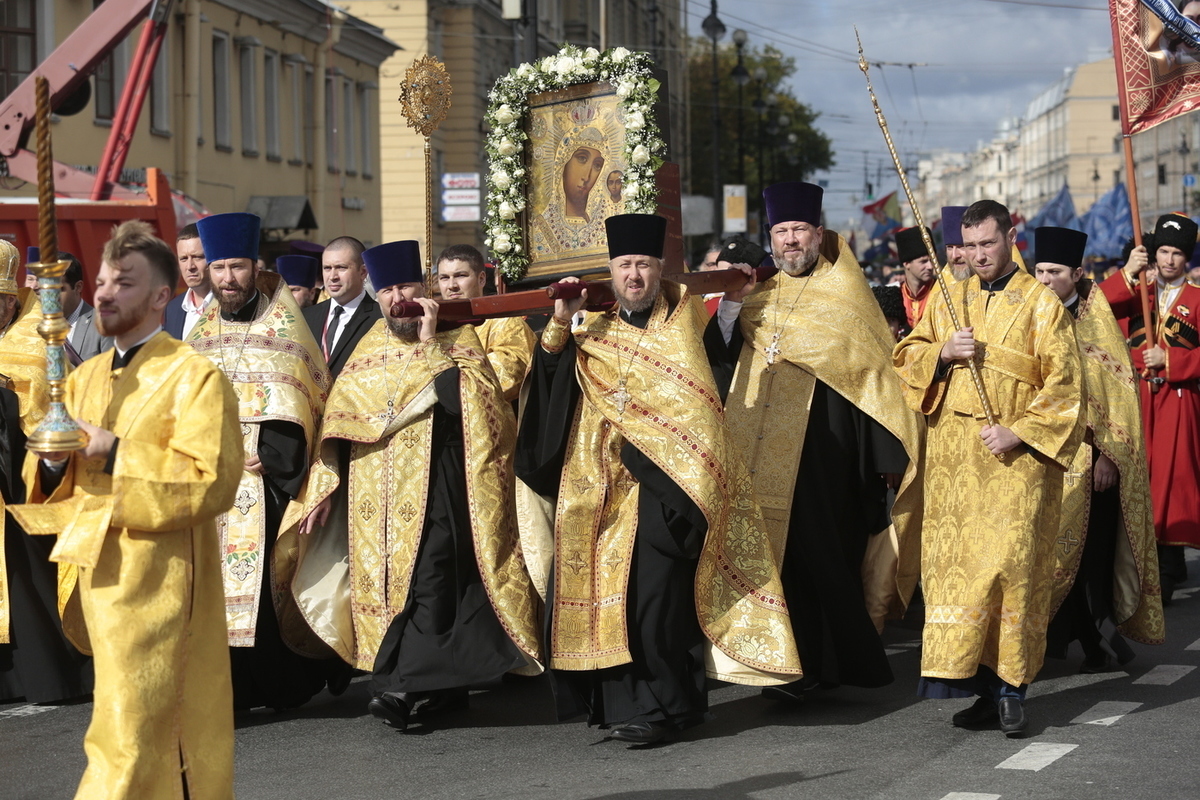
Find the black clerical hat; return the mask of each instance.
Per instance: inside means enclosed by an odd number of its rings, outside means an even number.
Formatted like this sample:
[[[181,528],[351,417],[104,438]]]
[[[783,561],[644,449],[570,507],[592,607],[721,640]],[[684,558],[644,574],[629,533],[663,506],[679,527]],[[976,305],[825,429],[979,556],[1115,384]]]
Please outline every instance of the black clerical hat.
[[[1046,226],[1035,228],[1035,263],[1051,263],[1066,266],[1072,269],[1081,268],[1088,236],[1083,232],[1067,228]]]
[[[909,227],[895,233],[899,260],[902,263],[913,261],[929,254],[922,237],[921,228],[917,227]]]
[[[763,192],[768,228],[783,222],[804,222],[820,227],[823,191],[820,186],[810,183],[793,181],[779,183],[766,187]]]
[[[609,256],[610,260],[628,255],[642,255],[662,259],[664,250],[667,221],[665,217],[648,214],[623,214],[608,217],[605,221]]]
[[[900,288],[896,286],[873,286],[872,291],[886,319],[895,319],[903,323],[907,320]]]
[[[1153,235],[1153,242],[1156,248],[1164,246],[1173,246],[1177,248],[1190,258],[1196,245],[1198,228],[1195,222],[1181,213],[1175,212],[1161,216],[1157,221]],[[1153,252],[1151,252],[1151,261],[1153,261]]]

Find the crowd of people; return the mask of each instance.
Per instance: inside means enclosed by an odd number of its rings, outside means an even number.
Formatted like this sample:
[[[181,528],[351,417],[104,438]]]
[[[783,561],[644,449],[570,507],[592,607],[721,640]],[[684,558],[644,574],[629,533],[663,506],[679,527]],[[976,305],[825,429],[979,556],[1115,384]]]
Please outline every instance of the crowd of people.
[[[991,200],[941,211],[946,257],[935,263],[918,228],[899,232],[903,278],[893,293],[874,289],[844,238],[822,226],[822,189],[791,181],[763,192],[774,275],[753,271],[768,254],[743,242],[718,243],[702,268],[731,270],[731,289],[703,299],[662,274],[666,219],[627,213],[604,220],[614,305],[595,311],[586,288],[563,295],[537,332],[518,316],[465,324],[442,321],[413,240],[371,246],[338,236],[318,256],[282,255],[269,271],[259,260],[259,218],[222,213],[183,228],[172,248],[140,221],[121,224],[105,247],[90,306],[82,300],[82,271],[68,272],[62,300],[75,367],[64,400],[88,438],[80,452],[25,454],[24,443],[46,411],[47,389],[37,294],[16,284],[19,254],[0,240],[0,486],[6,511],[0,570],[0,699],[44,703],[93,696],[80,797],[228,797],[232,792],[234,711],[301,706],[324,689],[340,695],[356,675],[369,675],[369,715],[398,730],[470,704],[470,687],[547,671],[560,718],[580,718],[635,746],[668,742],[707,719],[712,680],[760,687],[766,701],[791,704],[840,685],[879,687],[895,680],[880,635],[919,596],[924,609],[920,696],[974,698],[950,722],[1021,737],[1027,725],[1024,696],[1045,660],[1079,639],[1087,672],[1134,657],[1127,641],[1163,642],[1163,606],[1186,575],[1182,546],[1200,547],[1200,340],[1193,315],[1200,298],[1184,273],[1198,233],[1190,218],[1167,214],[1118,272],[1099,282],[1084,277],[1085,234],[1040,227],[1028,270],[1013,257],[1016,233],[1007,209]],[[482,296],[488,271],[477,248],[455,244],[436,258],[436,295],[444,302]]]

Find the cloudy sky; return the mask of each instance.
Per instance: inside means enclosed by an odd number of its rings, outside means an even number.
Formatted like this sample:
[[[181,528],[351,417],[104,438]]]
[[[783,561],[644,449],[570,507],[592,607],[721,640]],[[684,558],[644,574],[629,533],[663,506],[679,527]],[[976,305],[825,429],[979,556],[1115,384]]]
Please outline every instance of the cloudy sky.
[[[991,138],[1002,119],[1021,115],[1035,96],[1063,75],[1064,68],[1111,55],[1111,32],[1106,0],[718,0],[718,13],[730,33],[739,26],[748,32],[752,44],[772,43],[797,61],[792,93],[823,114],[817,125],[832,139],[838,164],[830,174],[816,176],[829,179],[825,206],[829,224],[840,229],[861,218],[864,153],[873,183],[883,162],[883,193],[899,188],[857,64],[854,29],[857,24],[868,61],[927,65],[871,67],[872,81],[895,140],[907,166],[915,153],[941,148],[966,151]],[[700,21],[710,12],[709,0],[685,0],[690,29],[700,35]]]

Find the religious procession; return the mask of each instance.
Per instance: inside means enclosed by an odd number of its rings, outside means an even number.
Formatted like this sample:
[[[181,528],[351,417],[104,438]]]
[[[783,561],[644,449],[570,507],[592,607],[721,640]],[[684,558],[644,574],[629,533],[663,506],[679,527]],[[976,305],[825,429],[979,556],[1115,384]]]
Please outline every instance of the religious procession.
[[[881,66],[857,46],[855,75],[898,186],[881,239],[888,275],[836,225],[829,183],[785,163],[757,186],[714,184],[699,236],[687,176],[671,151],[671,60],[643,49],[570,45],[503,71],[469,120],[482,130],[483,188],[463,172],[436,187],[433,141],[468,87],[433,51],[409,59],[398,102],[413,141],[409,169],[422,175],[403,238],[360,235],[349,224],[316,242],[301,238],[327,206],[255,194],[247,211],[197,208],[155,167],[135,192],[122,177],[131,137],[170,26],[200,24],[197,0],[176,20],[147,2],[107,0],[86,24],[143,33],[95,175],[55,160],[63,108],[89,102],[89,71],[61,69],[75,35],[28,71],[0,108],[25,131],[3,155],[36,198],[0,205],[0,537],[0,710],[32,725],[44,710],[80,709],[84,767],[66,777],[78,798],[230,798],[254,728],[314,719],[335,706],[355,728],[376,730],[395,759],[434,735],[459,736],[480,725],[476,705],[513,693],[542,698],[558,726],[583,726],[630,758],[703,742],[729,712],[709,699],[733,686],[762,713],[799,720],[849,692],[865,707],[889,685],[937,707],[936,731],[994,747],[1042,734],[1053,719],[1037,690],[1049,657],[1086,681],[1154,662],[1169,637],[1164,609],[1191,598],[1188,549],[1200,549],[1200,285],[1188,279],[1200,228],[1186,211],[1140,214],[1132,137],[1188,109],[1200,60],[1162,67],[1158,36],[1200,52],[1200,5],[1112,0],[1117,80],[1141,70],[1118,104],[1129,196],[1122,254],[1100,264],[1095,222],[1021,216],[980,184],[966,204],[925,207],[874,88]],[[306,62],[228,35],[222,45],[303,86]],[[381,30],[333,9],[317,68],[328,70],[340,36],[363,47]],[[447,229],[455,202],[473,192],[478,227]],[[0,776],[0,797],[59,796],[37,785]],[[896,632],[911,631],[912,668],[897,667]],[[369,175],[372,135],[363,127],[354,164]],[[330,149],[353,180],[349,151],[319,138],[312,153]],[[116,46],[106,39],[86,45],[89,65]],[[521,725],[521,703],[507,706],[505,725]]]

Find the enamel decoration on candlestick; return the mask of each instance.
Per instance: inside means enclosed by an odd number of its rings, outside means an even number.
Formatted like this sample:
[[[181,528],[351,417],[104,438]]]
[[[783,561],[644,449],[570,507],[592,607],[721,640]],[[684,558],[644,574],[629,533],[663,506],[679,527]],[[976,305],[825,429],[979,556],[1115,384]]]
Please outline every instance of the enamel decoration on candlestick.
[[[39,242],[42,262],[25,265],[38,279],[38,289],[43,316],[37,330],[46,343],[46,373],[50,401],[48,411],[27,441],[27,449],[36,452],[67,452],[83,448],[87,442],[87,436],[69,415],[63,402],[67,365],[64,344],[70,329],[62,313],[61,294],[62,277],[68,265],[67,261],[59,260],[47,261],[58,253],[56,226],[53,166],[49,126],[50,105],[48,82],[43,76],[36,79],[36,128],[39,183]]]

